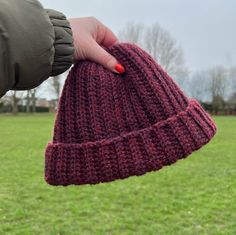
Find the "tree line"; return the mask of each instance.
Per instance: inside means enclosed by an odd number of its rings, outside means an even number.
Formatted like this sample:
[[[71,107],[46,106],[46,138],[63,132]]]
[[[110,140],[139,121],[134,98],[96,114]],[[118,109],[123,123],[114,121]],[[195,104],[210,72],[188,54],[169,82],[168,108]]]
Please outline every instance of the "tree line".
[[[200,101],[205,108],[210,112],[214,114],[236,114],[236,66],[228,67],[227,68],[222,65],[217,65],[206,70],[190,72],[185,65],[183,53],[181,46],[177,42],[171,35],[169,32],[164,29],[157,23],[147,26],[143,24],[129,22],[126,27],[119,32],[119,37],[123,41],[129,41],[137,44],[150,53],[155,60],[161,65],[187,94],[187,95]]]
[[[152,55],[152,56],[170,75],[178,84],[187,95],[200,101],[205,108],[210,112],[214,114],[236,114],[236,66],[226,67],[222,65],[218,65],[204,70],[191,72],[185,65],[183,51],[181,47],[168,31],[164,29],[157,23],[155,23],[149,26],[143,24],[130,22],[126,24],[126,26],[118,32],[118,36],[121,41],[136,43]],[[25,112],[33,112],[37,111],[36,102],[42,94],[49,97],[57,103],[62,89],[66,74],[63,76],[59,76],[49,79],[37,88],[27,91],[11,91],[7,93],[7,95],[0,100],[0,112],[7,111],[15,113],[23,110]],[[20,109],[20,104],[25,107]]]

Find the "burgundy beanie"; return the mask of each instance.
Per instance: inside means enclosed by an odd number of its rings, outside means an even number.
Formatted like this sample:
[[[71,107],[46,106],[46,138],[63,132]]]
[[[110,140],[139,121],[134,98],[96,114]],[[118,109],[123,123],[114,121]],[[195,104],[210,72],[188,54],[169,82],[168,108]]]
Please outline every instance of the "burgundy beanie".
[[[122,74],[113,73],[96,63],[88,60],[78,62],[70,71],[65,83],[61,97],[55,123],[53,140],[47,146],[45,153],[45,181],[52,185],[69,185],[96,184],[102,182],[108,182],[118,179],[122,179],[135,175],[142,175],[151,171],[156,171],[165,166],[173,164],[178,160],[184,158],[210,141],[216,131],[216,126],[211,118],[196,100],[187,98],[171,78],[154,60],[149,54],[136,45],[127,43],[119,43],[106,50],[116,57],[119,62],[125,67],[126,72]]]

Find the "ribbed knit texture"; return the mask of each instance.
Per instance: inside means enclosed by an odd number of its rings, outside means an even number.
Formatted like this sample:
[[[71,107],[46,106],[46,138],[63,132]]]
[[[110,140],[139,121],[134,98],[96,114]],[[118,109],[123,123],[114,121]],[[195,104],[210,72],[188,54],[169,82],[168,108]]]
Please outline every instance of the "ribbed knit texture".
[[[208,142],[214,135],[216,131],[216,126],[211,118],[196,100],[187,98],[171,78],[153,59],[150,55],[136,45],[127,43],[119,43],[107,49],[125,68],[126,72],[122,75],[113,73],[96,63],[87,60],[78,62],[71,70],[65,83],[59,103],[59,109],[56,117],[53,140],[47,146],[45,154],[45,179],[50,185],[93,184],[126,178],[133,175],[141,175],[151,171],[158,170],[167,165],[174,163],[179,159],[184,158]]]

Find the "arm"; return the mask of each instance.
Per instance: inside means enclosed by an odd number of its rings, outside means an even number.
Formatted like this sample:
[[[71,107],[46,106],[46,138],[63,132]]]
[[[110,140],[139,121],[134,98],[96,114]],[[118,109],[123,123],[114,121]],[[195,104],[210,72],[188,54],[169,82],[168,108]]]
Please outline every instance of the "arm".
[[[69,23],[66,18],[62,13],[52,10],[45,10],[37,0],[1,0],[0,3],[0,97],[4,95],[8,90],[24,90],[33,88],[39,85],[50,76],[55,76],[67,70],[71,65],[73,61],[74,49],[72,33]]]

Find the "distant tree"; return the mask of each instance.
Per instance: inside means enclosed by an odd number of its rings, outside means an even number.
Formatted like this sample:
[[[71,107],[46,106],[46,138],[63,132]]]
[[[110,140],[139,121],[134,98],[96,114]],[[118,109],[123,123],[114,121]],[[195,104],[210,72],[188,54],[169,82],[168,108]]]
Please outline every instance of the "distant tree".
[[[217,66],[213,68],[208,70],[209,87],[211,95],[212,101],[212,105],[213,111],[217,114],[220,108],[224,108],[225,101],[224,100],[227,82],[227,75],[226,70],[224,67],[220,66]]]
[[[209,84],[207,80],[206,71],[196,71],[198,72],[194,72],[192,76],[189,78],[188,89],[189,90],[190,96],[200,101],[203,101],[207,99],[208,95],[209,88],[208,87]]]
[[[30,102],[31,90],[27,90],[26,97],[26,112],[29,113],[30,111]]]
[[[13,114],[17,114],[19,112],[18,107],[19,102],[21,101],[24,95],[24,92],[20,91],[11,90],[13,91],[9,91],[7,95],[9,97],[11,106],[12,108],[12,112]]]
[[[154,23],[154,24],[148,27],[144,25],[137,23],[128,23],[123,30],[121,30],[118,34],[121,40],[130,42],[137,43],[148,51],[159,64],[172,76],[177,80],[180,85],[183,85],[188,72],[184,65],[183,51],[176,41],[170,34],[170,33],[161,27],[158,23]]]
[[[231,85],[232,89],[232,93],[235,94],[236,92],[236,66],[234,67],[232,67],[230,71]],[[235,103],[236,105],[236,100]]]
[[[231,93],[229,99],[229,104],[232,108],[234,111],[235,113],[236,111],[236,65],[234,68],[233,66],[230,70],[229,76],[231,89]]]
[[[187,72],[186,68],[184,67],[184,63],[183,52],[180,46],[178,45],[177,44],[176,40],[172,37],[170,33],[164,29],[157,23],[156,23],[151,26],[147,28],[144,40],[144,45],[145,47],[154,58],[156,60],[157,60],[168,73],[176,78],[182,79],[186,78]],[[183,84],[184,80],[180,82]]]
[[[57,101],[59,100],[60,94],[62,88],[61,81],[61,76],[57,75],[59,76],[56,76],[52,78],[51,77],[51,81],[52,89],[55,95]]]
[[[31,90],[32,94],[31,92],[32,107],[32,112],[35,113],[36,111],[36,103],[37,97],[36,96],[37,88],[35,88]]]
[[[51,77],[44,83],[42,88],[43,88],[45,94],[48,94],[48,99],[53,99],[57,101],[55,102],[58,102],[64,83],[64,79],[66,76],[66,74],[62,74],[64,75],[60,75],[53,77]]]
[[[125,28],[118,32],[118,36],[121,41],[127,41],[139,44],[142,44],[143,37],[144,33],[145,27],[143,24],[139,23],[128,22],[125,27]]]
[[[228,100],[228,104],[232,112],[233,111],[236,115],[236,92],[235,92],[231,94]]]
[[[26,98],[26,111],[27,113],[32,112],[34,112],[32,113],[36,112],[36,105],[37,95],[39,88],[35,88],[33,89],[27,90],[25,100]]]

